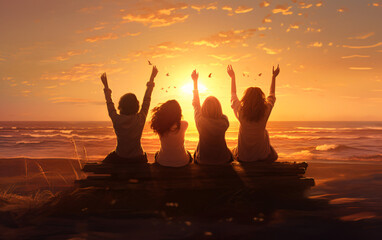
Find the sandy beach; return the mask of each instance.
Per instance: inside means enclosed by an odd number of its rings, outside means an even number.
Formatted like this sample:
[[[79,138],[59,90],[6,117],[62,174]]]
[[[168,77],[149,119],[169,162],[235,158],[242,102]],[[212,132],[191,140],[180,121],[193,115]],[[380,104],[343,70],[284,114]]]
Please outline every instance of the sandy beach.
[[[0,178],[2,194],[0,200],[1,212],[1,239],[168,239],[276,239],[280,238],[293,239],[311,238],[316,239],[365,239],[380,239],[382,232],[380,228],[382,221],[382,165],[338,163],[310,163],[305,176],[315,178],[316,186],[306,192],[305,197],[298,199],[271,199],[255,198],[251,215],[229,216],[230,209],[219,209],[223,212],[215,216],[182,213],[175,203],[169,203],[165,211],[159,212],[139,209],[117,209],[118,214],[103,213],[99,214],[81,212],[75,215],[76,199],[72,199],[74,205],[71,210],[69,196],[68,209],[69,215],[43,206],[44,212],[39,208],[39,204],[45,202],[55,194],[73,192],[73,183],[76,178],[84,178],[78,160],[60,159],[0,159]],[[51,202],[51,208],[56,207]]]

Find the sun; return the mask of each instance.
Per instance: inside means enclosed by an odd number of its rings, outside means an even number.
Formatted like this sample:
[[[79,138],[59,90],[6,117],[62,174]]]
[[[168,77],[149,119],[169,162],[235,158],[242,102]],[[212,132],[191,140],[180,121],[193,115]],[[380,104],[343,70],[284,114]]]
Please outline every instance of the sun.
[[[193,92],[193,83],[191,82],[186,84],[181,87],[182,91],[187,93],[192,94]],[[199,93],[203,93],[207,91],[207,87],[199,82],[198,83],[198,87]]]

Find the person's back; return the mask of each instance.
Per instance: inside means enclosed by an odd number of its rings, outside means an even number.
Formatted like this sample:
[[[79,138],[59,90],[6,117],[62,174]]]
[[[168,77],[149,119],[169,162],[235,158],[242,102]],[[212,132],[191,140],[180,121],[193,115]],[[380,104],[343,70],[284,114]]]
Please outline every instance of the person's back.
[[[226,164],[232,161],[232,155],[226,144],[225,137],[225,133],[229,126],[229,122],[227,116],[223,115],[220,103],[217,98],[210,96],[204,101],[203,106],[200,105],[199,94],[197,84],[198,78],[198,74],[195,69],[191,75],[194,82],[194,95],[193,99],[194,115],[196,126],[199,133],[199,142],[196,150],[194,156],[195,163],[214,165]]]
[[[152,91],[154,86],[154,79],[158,71],[154,65],[149,82],[147,82],[147,88],[144,97],[141,109],[138,113],[139,103],[134,94],[128,93],[121,97],[118,108],[120,112],[118,115],[111,97],[111,91],[108,86],[106,74],[103,74],[101,78],[105,88],[104,89],[107,106],[109,115],[112,121],[114,130],[117,137],[117,143],[116,150],[110,153],[103,162],[108,163],[131,163],[135,162],[139,163],[148,161],[141,145],[141,137],[146,120],[150,104]]]
[[[188,164],[192,161],[192,157],[186,150],[184,146],[184,142],[185,132],[189,124],[185,121],[181,121],[181,109],[179,103],[175,100],[170,100],[154,108],[152,117],[151,122],[151,127],[154,132],[158,134],[160,138],[161,146],[160,150],[155,154],[155,162],[163,166],[172,167],[180,167],[184,166]]]
[[[235,75],[231,66],[228,66],[228,73],[231,77],[232,82],[231,89],[231,106],[233,109],[236,116],[240,123],[238,138],[238,144],[236,149],[234,149],[234,153],[238,160],[243,162],[262,161],[272,162],[277,160],[278,156],[276,152],[270,143],[268,131],[266,129],[267,122],[274,105],[276,99],[275,94],[275,79],[279,72],[279,68],[273,70],[273,74],[270,94],[266,100],[264,94],[260,88],[251,87],[247,89],[241,101],[238,98],[236,94],[236,88]]]

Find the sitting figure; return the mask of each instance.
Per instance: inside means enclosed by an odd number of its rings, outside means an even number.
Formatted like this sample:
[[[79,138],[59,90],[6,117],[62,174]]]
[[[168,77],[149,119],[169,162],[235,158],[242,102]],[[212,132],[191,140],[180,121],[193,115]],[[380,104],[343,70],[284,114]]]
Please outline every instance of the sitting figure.
[[[276,100],[275,93],[275,82],[280,70],[278,66],[275,71],[273,67],[273,73],[269,96],[266,99],[262,90],[257,87],[251,87],[247,88],[240,102],[236,93],[236,88],[235,73],[230,64],[227,69],[227,73],[231,78],[231,106],[233,109],[235,115],[240,123],[238,139],[238,144],[233,152],[238,161],[245,162],[261,161],[270,162],[277,161],[278,155],[270,143],[268,132],[266,129],[267,122]]]
[[[186,165],[193,161],[190,153],[185,150],[184,143],[185,133],[189,123],[185,121],[181,121],[182,116],[182,112],[179,103],[175,100],[170,100],[156,107],[152,111],[153,113],[151,121],[151,127],[155,133],[159,135],[161,146],[159,151],[155,155],[155,162],[160,165],[168,167],[181,167]]]
[[[107,156],[103,161],[103,163],[147,163],[147,157],[142,148],[141,143],[141,138],[149,108],[154,85],[154,79],[159,71],[154,65],[150,79],[147,83],[147,88],[143,100],[142,106],[139,112],[139,102],[134,93],[128,93],[122,96],[120,99],[118,108],[120,113],[118,115],[111,97],[111,89],[109,89],[107,80],[106,73],[102,74],[101,79],[104,86],[104,92],[107,105],[108,113],[112,121],[114,130],[117,137],[117,148]]]
[[[199,74],[194,70],[191,76],[193,80],[194,84],[193,98],[194,116],[197,129],[199,133],[199,142],[196,150],[194,154],[194,159],[195,163],[214,165],[224,164],[232,162],[233,158],[231,153],[227,146],[225,138],[225,133],[229,126],[229,122],[227,116],[222,114],[222,108],[220,102],[216,97],[210,96],[206,98],[202,106],[200,104],[198,88],[198,78]]]

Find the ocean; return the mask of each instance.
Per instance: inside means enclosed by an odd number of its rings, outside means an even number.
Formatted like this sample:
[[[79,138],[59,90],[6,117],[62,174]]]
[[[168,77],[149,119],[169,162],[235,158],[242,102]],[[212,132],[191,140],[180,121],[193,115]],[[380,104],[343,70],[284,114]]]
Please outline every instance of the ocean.
[[[267,128],[271,139],[271,143],[279,154],[279,161],[335,162],[368,163],[382,164],[382,122],[314,122],[298,121],[294,122],[274,121],[268,123]],[[92,161],[101,160],[116,147],[116,138],[110,121],[98,122],[37,122],[0,122],[0,157],[9,159],[21,157],[32,158],[71,158]],[[160,147],[159,139],[146,124],[142,138],[142,146],[147,153],[155,153]],[[193,153],[198,141],[198,133],[191,123],[186,133],[185,147]],[[226,135],[227,144],[231,149],[237,144],[238,122],[231,122]]]

